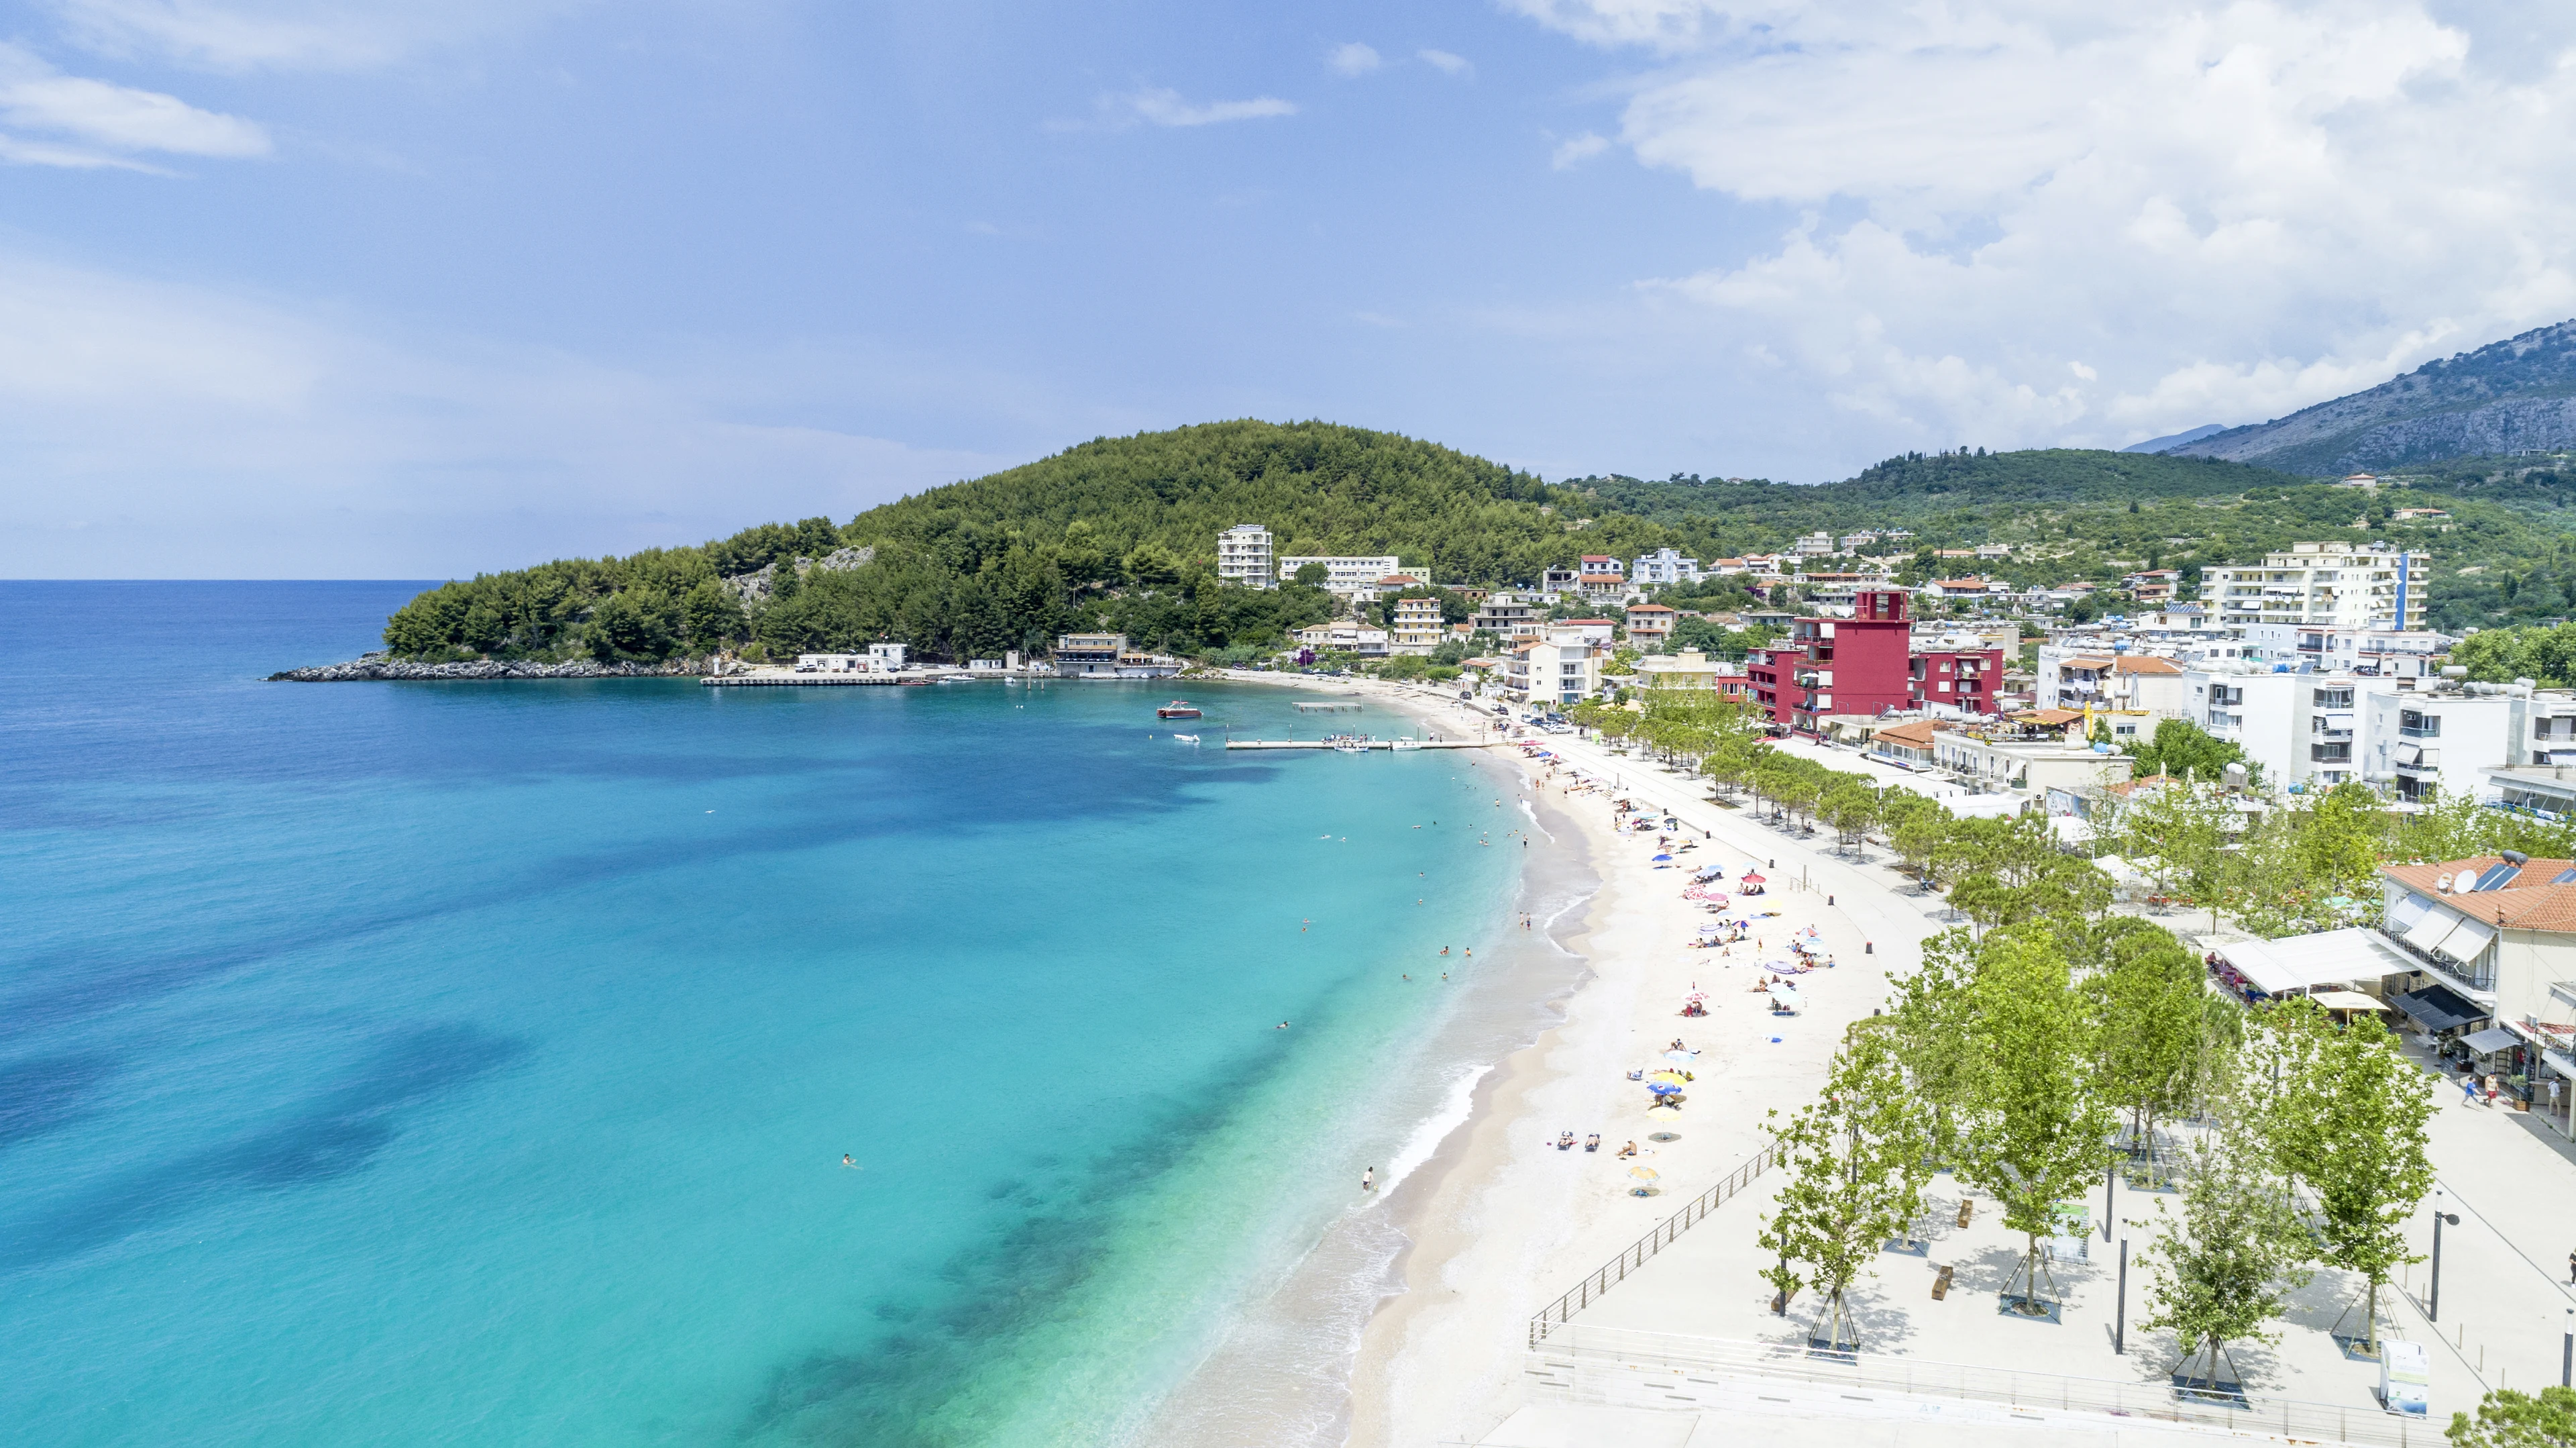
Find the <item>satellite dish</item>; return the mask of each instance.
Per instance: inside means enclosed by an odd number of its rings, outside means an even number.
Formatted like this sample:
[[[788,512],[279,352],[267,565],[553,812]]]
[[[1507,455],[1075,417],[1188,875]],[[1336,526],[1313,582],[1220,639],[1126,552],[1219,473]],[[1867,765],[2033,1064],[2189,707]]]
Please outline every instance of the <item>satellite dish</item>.
[[[2439,876],[2436,881],[2437,892],[2446,894],[2451,892],[2453,878],[2450,874],[2446,873]]]

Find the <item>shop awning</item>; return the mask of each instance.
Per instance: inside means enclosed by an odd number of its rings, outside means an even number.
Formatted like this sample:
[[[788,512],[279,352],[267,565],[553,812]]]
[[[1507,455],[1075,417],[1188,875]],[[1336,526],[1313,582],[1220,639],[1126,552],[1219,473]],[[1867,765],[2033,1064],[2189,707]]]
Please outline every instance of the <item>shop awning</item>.
[[[2403,940],[2415,949],[2429,953],[2445,939],[2461,922],[2461,918],[2442,909],[2429,909],[2404,933]]]
[[[2488,1013],[2446,986],[2438,985],[2397,997],[2392,1004],[2428,1031],[2436,1034],[2462,1027],[2487,1017]]]
[[[2428,898],[2408,892],[2387,912],[2385,927],[2391,934],[2402,937],[2416,925],[2432,907]]]
[[[2366,994],[2351,991],[2337,990],[2316,992],[2309,998],[2322,1008],[2333,1010],[2385,1011],[2387,1007],[2383,1002]]]
[[[2358,927],[2265,941],[2230,942],[2212,947],[2215,953],[2257,989],[2274,996],[2305,993],[2318,987],[2411,974],[2421,967],[2374,933]]]
[[[2519,1038],[2511,1031],[2498,1027],[2488,1027],[2464,1038],[2462,1044],[2473,1053],[2483,1055],[2507,1050],[2522,1044]]]
[[[2475,921],[2465,919],[2440,942],[2438,947],[2445,955],[2462,962],[2474,961],[2495,938],[2495,929]]]

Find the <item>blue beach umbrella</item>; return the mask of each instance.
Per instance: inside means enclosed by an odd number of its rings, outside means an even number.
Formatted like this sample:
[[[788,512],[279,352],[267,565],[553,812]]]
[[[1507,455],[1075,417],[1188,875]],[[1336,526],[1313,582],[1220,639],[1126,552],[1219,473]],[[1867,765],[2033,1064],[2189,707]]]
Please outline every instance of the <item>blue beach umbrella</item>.
[[[1680,1093],[1683,1088],[1678,1085],[1661,1081],[1648,1083],[1648,1089],[1653,1095],[1660,1096]]]

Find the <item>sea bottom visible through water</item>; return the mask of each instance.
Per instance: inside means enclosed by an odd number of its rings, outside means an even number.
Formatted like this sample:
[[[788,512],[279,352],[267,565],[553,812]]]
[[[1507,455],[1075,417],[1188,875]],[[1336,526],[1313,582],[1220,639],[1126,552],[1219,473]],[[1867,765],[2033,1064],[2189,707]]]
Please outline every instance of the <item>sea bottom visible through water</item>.
[[[1224,735],[1306,736],[1287,689],[1193,685],[1195,747],[1153,716],[1176,684],[716,690],[687,681],[295,685],[258,682],[271,669],[352,656],[410,584],[0,584],[0,618],[43,683],[0,701],[0,903],[12,925],[0,981],[0,1415],[17,1441],[69,1444],[627,1443],[1076,1444],[1117,1442],[1362,1199],[1360,1169],[1389,1170],[1463,1078],[1457,1024],[1510,929],[1527,826],[1503,764],[1460,753],[1227,753]],[[1374,708],[1357,727],[1385,735],[1414,727]]]

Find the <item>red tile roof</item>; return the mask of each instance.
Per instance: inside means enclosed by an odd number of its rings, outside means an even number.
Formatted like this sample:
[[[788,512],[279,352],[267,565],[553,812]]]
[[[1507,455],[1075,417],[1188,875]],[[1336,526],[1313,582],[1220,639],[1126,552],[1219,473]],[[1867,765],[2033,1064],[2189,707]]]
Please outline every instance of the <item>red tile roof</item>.
[[[2506,928],[2557,933],[2576,933],[2576,883],[2561,885],[2548,883],[2576,864],[2566,859],[2529,859],[2507,886],[2487,891],[2440,893],[2435,886],[2440,877],[2466,875],[2472,881],[2503,859],[2489,855],[2448,862],[2383,866],[2380,873],[2480,923]]]

